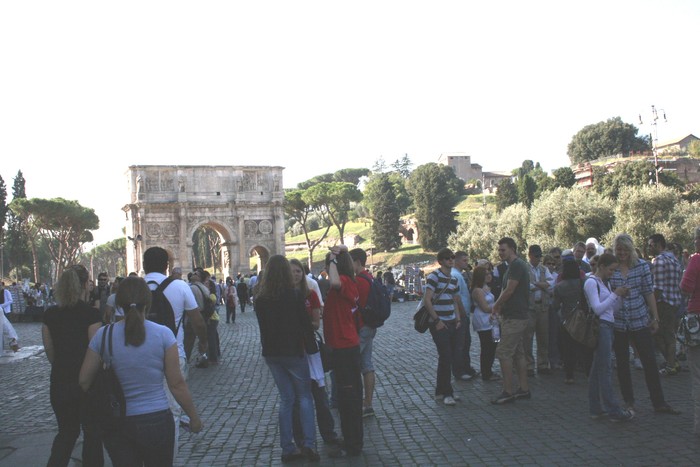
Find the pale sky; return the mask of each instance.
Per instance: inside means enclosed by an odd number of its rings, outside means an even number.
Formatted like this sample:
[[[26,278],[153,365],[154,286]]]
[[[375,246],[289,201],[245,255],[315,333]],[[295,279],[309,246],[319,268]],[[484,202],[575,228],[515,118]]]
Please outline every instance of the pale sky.
[[[697,29],[700,22],[700,2],[696,1],[447,1],[170,1],[0,1],[0,172],[10,192],[16,171],[23,170],[28,197],[75,199],[96,210],[102,227],[93,234],[100,243],[119,237],[125,218],[120,208],[129,201],[124,175],[129,165],[283,165],[285,188],[316,175],[352,167],[371,167],[380,155],[389,163],[407,153],[416,166],[436,160],[442,152],[464,152],[487,171],[510,170],[530,158],[549,170],[570,164],[566,152],[570,138],[584,126],[617,116],[639,127],[639,113],[645,119],[639,134],[649,134],[651,104],[665,110],[669,120],[658,124],[659,141],[700,133]]]

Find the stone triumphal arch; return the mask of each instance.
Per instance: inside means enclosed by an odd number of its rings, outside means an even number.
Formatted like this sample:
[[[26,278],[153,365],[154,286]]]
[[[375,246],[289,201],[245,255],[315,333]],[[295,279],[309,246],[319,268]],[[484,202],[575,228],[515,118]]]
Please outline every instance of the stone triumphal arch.
[[[257,256],[258,266],[263,266],[271,254],[284,254],[284,225],[282,175],[283,167],[253,166],[130,166],[127,175],[130,202],[122,208],[126,215],[127,255],[127,270],[142,273],[142,253],[151,246],[161,246],[170,253],[171,267],[180,266],[185,274],[193,269],[192,258],[193,236],[197,229],[207,225],[221,236],[221,263],[227,275],[250,271],[250,256]]]

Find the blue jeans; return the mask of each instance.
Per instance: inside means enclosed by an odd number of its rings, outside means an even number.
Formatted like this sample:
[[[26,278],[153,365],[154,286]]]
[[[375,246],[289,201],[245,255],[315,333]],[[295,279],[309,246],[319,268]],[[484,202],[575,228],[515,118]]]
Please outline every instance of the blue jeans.
[[[166,410],[145,414],[126,417],[123,428],[117,432],[106,434],[104,443],[114,467],[144,466],[149,467],[165,467],[172,466],[173,462],[175,435],[174,419],[171,410]]]
[[[319,431],[324,442],[332,442],[338,437],[335,431],[335,423],[331,413],[327,394],[325,386],[319,386],[317,382],[312,380],[311,383],[311,390],[314,401],[316,413],[316,421],[318,425]],[[295,443],[298,445],[303,445],[303,433],[301,425],[301,421],[298,408],[295,404],[294,411],[294,423],[293,430]]]
[[[446,327],[439,331],[435,329],[435,326],[431,326],[430,331],[438,352],[438,359],[437,378],[435,395],[449,396],[453,396],[453,389],[451,383],[451,375],[453,366],[457,365],[460,357],[458,353],[458,344],[456,323],[443,321]]]
[[[302,433],[303,431],[303,446],[316,450],[315,437],[314,404],[311,392],[311,382],[308,364],[305,357],[276,356],[278,357],[264,357],[271,372],[280,395],[279,420],[280,439],[283,455],[294,453],[297,449],[293,439],[293,412],[295,403],[299,405]]]
[[[622,413],[621,408],[614,394],[612,382],[612,350],[614,335],[613,324],[609,322],[600,320],[598,339],[598,344],[591,369],[589,380],[589,411],[591,415],[598,415],[605,412],[611,415],[618,415]]]

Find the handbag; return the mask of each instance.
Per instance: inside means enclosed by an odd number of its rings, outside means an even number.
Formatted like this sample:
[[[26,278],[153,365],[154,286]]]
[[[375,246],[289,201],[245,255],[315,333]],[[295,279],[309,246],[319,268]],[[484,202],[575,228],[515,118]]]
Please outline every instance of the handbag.
[[[590,349],[597,349],[598,337],[598,329],[599,325],[598,318],[594,313],[587,309],[577,306],[571,314],[571,316],[563,322],[564,327],[572,339]]]
[[[315,330],[315,336],[324,372],[328,372],[333,369],[332,360],[332,349],[325,343],[323,338],[319,332]]]
[[[414,328],[417,332],[421,333],[425,333],[433,323],[429,312],[427,308],[424,304],[424,299],[422,298],[418,305],[417,310],[413,317],[414,321]],[[436,295],[434,297],[442,295],[449,285],[450,281],[448,281],[444,288]],[[431,300],[431,304],[434,302]]]
[[[695,347],[700,345],[700,316],[696,313],[686,313],[681,319],[676,334],[676,339],[682,344],[691,347]]]
[[[126,402],[122,388],[116,373],[112,365],[112,334],[114,324],[110,324],[103,332],[100,353],[100,357],[103,363],[96,376],[87,394],[87,404],[90,414],[103,432],[110,432],[119,429],[122,425],[126,416]],[[107,355],[105,351],[107,333],[109,349]]]
[[[596,349],[598,342],[599,319],[591,309],[584,295],[575,306],[569,317],[563,322],[563,326],[572,338],[572,339],[590,349]],[[597,282],[595,283],[598,288],[598,294],[600,294],[600,288]],[[586,307],[581,306],[582,302],[586,304]]]

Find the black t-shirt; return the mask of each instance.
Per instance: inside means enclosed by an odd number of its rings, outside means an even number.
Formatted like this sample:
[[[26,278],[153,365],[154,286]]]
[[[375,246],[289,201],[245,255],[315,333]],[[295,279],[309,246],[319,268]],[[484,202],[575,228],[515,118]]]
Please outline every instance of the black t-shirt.
[[[55,306],[48,308],[44,314],[44,323],[49,329],[54,349],[54,360],[51,372],[51,383],[78,383],[79,372],[82,365],[89,342],[87,332],[90,325],[101,322],[99,311],[80,300],[75,306],[68,308]]]

